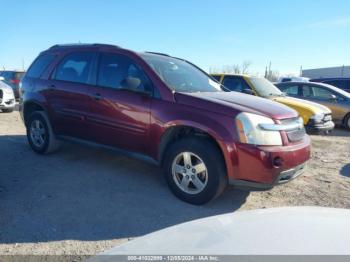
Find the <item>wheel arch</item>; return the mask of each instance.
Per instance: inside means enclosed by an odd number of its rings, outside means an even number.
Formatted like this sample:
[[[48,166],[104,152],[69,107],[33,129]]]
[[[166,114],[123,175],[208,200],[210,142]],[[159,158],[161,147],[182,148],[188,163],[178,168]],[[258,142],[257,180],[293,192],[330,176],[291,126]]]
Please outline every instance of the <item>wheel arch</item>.
[[[176,123],[167,124],[165,130],[161,137],[158,149],[158,159],[161,166],[163,163],[165,153],[168,147],[177,140],[186,137],[194,136],[201,137],[210,141],[216,146],[221,154],[222,159],[226,169],[227,169],[228,165],[228,160],[226,156],[226,149],[223,137],[213,130],[205,127],[199,124],[190,122],[180,122]]]
[[[47,115],[47,111],[45,107],[40,102],[33,100],[28,100],[30,101],[26,101],[23,105],[22,113],[23,117],[24,124],[27,126],[27,122],[29,117],[31,114],[32,113],[36,111],[44,111]]]

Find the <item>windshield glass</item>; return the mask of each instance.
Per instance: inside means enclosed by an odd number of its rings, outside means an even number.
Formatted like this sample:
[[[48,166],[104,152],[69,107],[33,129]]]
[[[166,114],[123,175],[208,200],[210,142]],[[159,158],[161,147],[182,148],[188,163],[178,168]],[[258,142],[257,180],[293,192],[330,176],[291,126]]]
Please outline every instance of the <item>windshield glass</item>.
[[[284,93],[279,90],[276,86],[271,83],[271,82],[264,78],[251,77],[250,80],[259,96],[265,97],[276,96],[284,96]]]
[[[210,77],[194,66],[187,62],[182,60],[170,57],[151,54],[141,54],[141,56],[153,69],[166,84],[173,90],[179,92],[217,92],[222,91],[220,84],[211,79]]]

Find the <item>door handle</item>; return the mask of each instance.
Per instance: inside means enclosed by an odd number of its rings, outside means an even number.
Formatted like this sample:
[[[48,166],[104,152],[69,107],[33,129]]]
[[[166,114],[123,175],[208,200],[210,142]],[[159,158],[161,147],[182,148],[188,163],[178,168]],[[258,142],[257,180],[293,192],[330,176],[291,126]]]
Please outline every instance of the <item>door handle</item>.
[[[102,97],[101,94],[97,93],[93,94],[90,96],[95,100],[101,100]]]

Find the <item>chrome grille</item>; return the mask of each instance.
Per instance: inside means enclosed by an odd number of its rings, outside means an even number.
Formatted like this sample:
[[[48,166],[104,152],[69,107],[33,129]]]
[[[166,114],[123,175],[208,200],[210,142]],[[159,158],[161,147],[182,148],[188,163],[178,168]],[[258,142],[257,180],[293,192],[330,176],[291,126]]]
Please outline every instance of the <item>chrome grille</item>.
[[[306,134],[305,128],[298,130],[294,130],[286,132],[287,134],[288,139],[290,142],[294,142],[302,140],[303,138]]]
[[[305,128],[303,127],[304,128],[300,128],[292,130],[286,131],[287,136],[289,141],[292,142],[296,142],[302,140],[306,134]],[[298,121],[299,118],[290,118],[292,119],[287,119],[281,120],[282,125],[283,124],[287,124],[292,123],[296,121]]]

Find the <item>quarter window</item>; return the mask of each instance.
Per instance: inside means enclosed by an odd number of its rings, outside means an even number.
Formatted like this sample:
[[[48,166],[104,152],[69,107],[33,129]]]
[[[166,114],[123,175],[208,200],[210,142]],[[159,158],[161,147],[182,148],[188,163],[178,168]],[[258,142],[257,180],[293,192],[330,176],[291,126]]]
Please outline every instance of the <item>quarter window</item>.
[[[48,66],[53,61],[55,56],[51,54],[45,54],[40,56],[33,62],[33,63],[26,74],[27,77],[35,78],[39,78]],[[19,78],[21,77],[20,75]]]
[[[81,83],[85,83],[85,84],[89,83],[89,77],[93,59],[95,53],[89,52],[76,52],[69,55],[65,57],[56,70],[55,79],[58,80],[72,82]]]

